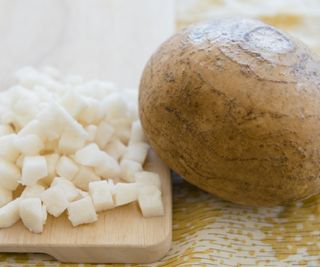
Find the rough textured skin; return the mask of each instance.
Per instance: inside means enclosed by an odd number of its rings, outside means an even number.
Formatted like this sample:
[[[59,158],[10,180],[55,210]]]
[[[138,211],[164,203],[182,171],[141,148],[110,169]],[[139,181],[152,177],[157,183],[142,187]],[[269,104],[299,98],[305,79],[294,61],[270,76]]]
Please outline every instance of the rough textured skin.
[[[238,203],[260,206],[281,204],[308,197],[320,191],[320,61],[302,44],[274,28],[259,21],[246,19],[230,19],[203,23],[184,29],[165,42],[152,57],[146,66],[141,80],[139,100],[141,121],[149,142],[164,161],[174,170],[195,185],[224,199]]]

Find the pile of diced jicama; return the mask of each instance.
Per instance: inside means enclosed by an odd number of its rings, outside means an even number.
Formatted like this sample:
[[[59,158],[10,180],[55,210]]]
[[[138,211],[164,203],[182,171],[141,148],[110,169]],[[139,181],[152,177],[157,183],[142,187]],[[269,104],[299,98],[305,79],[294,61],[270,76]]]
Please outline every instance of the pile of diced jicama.
[[[109,82],[96,80],[85,82],[78,76],[63,76],[54,68],[44,68],[41,72],[27,66],[16,73],[18,84],[0,93],[0,228],[9,227],[21,219],[24,225],[33,233],[42,233],[48,214],[57,217],[66,211],[73,226],[97,221],[96,213],[137,201],[144,217],[163,215],[164,211],[161,196],[161,187],[159,175],[142,169],[149,147],[144,138],[137,111],[137,90],[123,90],[116,88]]]

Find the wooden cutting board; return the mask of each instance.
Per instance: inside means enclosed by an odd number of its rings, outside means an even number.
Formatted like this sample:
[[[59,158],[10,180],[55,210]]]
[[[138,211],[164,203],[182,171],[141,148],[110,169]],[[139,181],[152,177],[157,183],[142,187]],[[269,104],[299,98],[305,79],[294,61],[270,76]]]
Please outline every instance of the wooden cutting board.
[[[150,151],[146,165],[146,169],[156,172],[160,175],[162,182],[163,201],[165,209],[165,214],[163,217],[143,218],[137,204],[135,203],[101,213],[99,213],[97,223],[73,227],[68,220],[66,215],[56,218],[49,216],[43,234],[35,234],[31,233],[19,222],[10,228],[0,230],[0,252],[30,252],[45,253],[50,255],[62,262],[89,263],[148,263],[156,261],[163,257],[169,249],[171,244],[172,228],[171,184],[169,171],[165,164],[156,156],[154,152]]]
[[[38,67],[49,65],[57,68],[66,73],[80,74],[86,78],[107,79],[114,81],[121,86],[137,87],[142,67],[154,49],[174,31],[174,11],[171,0],[94,0],[90,1],[84,0],[30,0],[26,1],[10,0],[3,0],[0,4],[0,88],[4,89],[12,83],[12,73],[20,67],[27,65]],[[63,262],[92,263],[148,263],[160,259],[170,248],[172,232],[171,182],[169,168],[151,151],[147,158],[146,169],[159,173],[161,178],[165,216],[154,218],[143,218],[136,203],[99,214],[98,222],[73,228],[65,215],[57,219],[49,217],[43,233],[39,235],[28,232],[20,222],[8,229],[0,229],[0,252],[29,252],[46,253]]]

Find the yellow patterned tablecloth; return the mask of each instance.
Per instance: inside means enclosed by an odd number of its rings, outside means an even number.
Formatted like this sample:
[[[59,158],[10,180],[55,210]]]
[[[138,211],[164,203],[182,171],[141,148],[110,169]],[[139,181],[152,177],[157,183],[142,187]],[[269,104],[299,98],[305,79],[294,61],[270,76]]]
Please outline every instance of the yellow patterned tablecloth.
[[[173,189],[173,245],[167,256],[159,262],[148,266],[233,266],[237,267],[244,266],[320,266],[320,196],[301,202],[297,202],[287,207],[261,208],[243,207],[220,200],[190,185],[179,178],[175,178]],[[105,266],[126,266],[120,265],[60,264],[48,256],[36,254],[0,254],[0,260],[4,263],[0,266],[31,266],[74,267]]]
[[[173,246],[167,256],[159,262],[151,266],[295,266],[320,266],[320,195],[304,201],[294,203],[286,207],[262,208],[243,207],[222,201],[192,186],[178,178],[174,178],[173,190]],[[301,39],[316,51],[320,52],[320,0],[314,0],[270,0],[266,1],[252,0],[177,0],[177,27],[179,28],[197,20],[224,16],[237,15],[258,17],[289,32]],[[123,266],[119,265],[60,264],[48,256],[36,254],[0,254],[0,266],[50,266],[54,267],[61,266]]]

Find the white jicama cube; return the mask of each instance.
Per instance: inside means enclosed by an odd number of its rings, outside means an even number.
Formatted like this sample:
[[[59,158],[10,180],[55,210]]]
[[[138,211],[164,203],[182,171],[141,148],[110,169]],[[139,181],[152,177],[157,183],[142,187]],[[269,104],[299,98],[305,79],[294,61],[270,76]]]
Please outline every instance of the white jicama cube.
[[[45,129],[45,134],[49,140],[53,140],[59,138],[64,131],[68,131],[73,134],[80,137],[84,138],[88,137],[86,132],[82,125],[77,122],[62,106],[52,101],[49,105],[38,114],[37,119],[40,123],[42,128]]]
[[[102,211],[113,208],[114,206],[112,194],[111,187],[107,181],[97,181],[93,182],[89,182],[89,192],[96,210],[97,212]]]
[[[97,181],[101,180],[99,176],[97,175],[96,174],[92,168],[84,166],[80,166],[79,170],[72,182],[79,188],[83,190],[88,190],[88,186],[90,182]]]
[[[131,131],[130,135],[129,144],[138,143],[142,143],[146,141],[146,140],[141,124],[139,120],[136,120],[136,121],[132,123]]]
[[[41,85],[36,85],[32,90],[33,93],[36,94],[38,99],[39,103],[36,107],[39,111],[42,108],[45,103],[50,101],[54,96],[53,97],[54,93],[52,91],[48,91],[48,88],[46,88]],[[33,114],[34,116],[35,118],[35,114]]]
[[[136,201],[138,196],[138,189],[136,184],[134,183],[119,183],[117,184],[116,184],[113,191],[115,200],[115,205],[118,206],[124,205],[132,202]]]
[[[14,144],[17,149],[23,154],[29,156],[33,156],[38,155],[40,151],[44,148],[44,145],[42,141],[38,136],[34,135],[30,135],[26,136],[20,137],[19,136],[16,138]]]
[[[13,111],[11,110],[7,110],[7,111],[1,114],[1,122],[4,124],[9,124],[13,125],[13,128],[17,131],[21,130],[23,119],[21,115],[20,116]]]
[[[85,139],[77,136],[68,132],[64,132],[61,137],[59,141],[58,148],[59,152],[63,154],[72,154],[84,146],[85,142]]]
[[[112,136],[113,136],[114,131],[113,127],[109,124],[105,122],[102,122],[98,125],[95,140],[97,144],[101,149],[105,147],[106,144],[110,141]]]
[[[45,158],[47,162],[48,174],[48,176],[53,177],[57,176],[56,175],[56,167],[59,160],[59,155],[54,153],[55,154],[51,154],[45,155]]]
[[[121,169],[117,161],[106,153],[104,151],[103,153],[103,160],[100,165],[95,168],[95,172],[99,175],[104,178],[117,178],[119,177],[121,173]]]
[[[132,160],[137,162],[143,164],[146,158],[148,152],[149,146],[148,144],[144,143],[133,143],[128,146],[126,151],[124,155],[123,154],[123,159]]]
[[[161,196],[161,192],[159,188],[154,185],[144,185],[138,184],[138,194],[141,195],[157,195]]]
[[[37,120],[33,120],[31,121],[19,131],[18,136],[22,137],[25,136],[31,135],[35,135],[41,139],[44,143],[46,140],[46,139],[44,131],[39,121]]]
[[[64,191],[61,187],[57,186],[54,186],[44,191],[41,196],[41,199],[46,206],[48,213],[56,217],[60,216],[67,208],[69,204],[67,197]]]
[[[115,185],[113,180],[111,179],[107,179],[109,180],[106,180],[109,185],[112,195],[114,195],[114,191]]]
[[[38,180],[47,176],[48,174],[47,164],[46,160],[44,156],[26,156],[23,163],[22,172],[21,182],[23,185],[27,185],[31,186],[36,184]]]
[[[162,201],[161,196],[157,194],[154,195],[150,194],[139,194],[138,200],[140,208],[144,217],[148,217],[163,216],[164,214],[164,209]]]
[[[47,217],[45,206],[42,206],[42,204],[40,198],[24,198],[26,199],[21,199],[19,205],[19,211],[20,217],[23,223],[26,227],[28,229],[32,232],[37,233],[41,233]]]
[[[148,185],[153,185],[160,189],[161,189],[161,183],[159,175],[156,173],[145,171],[141,171],[143,172],[138,172],[134,174],[134,179],[137,184]]]
[[[12,134],[13,132],[14,134],[14,132],[11,126],[6,124],[2,124],[1,126],[0,124],[0,137]]]
[[[82,224],[92,223],[96,221],[97,221],[97,215],[95,209],[95,208],[90,197],[86,197],[71,203],[68,207],[68,217],[74,227]]]
[[[85,127],[86,131],[87,131],[88,137],[87,141],[89,142],[93,142],[95,140],[97,131],[97,126],[95,125],[89,125]]]
[[[58,160],[58,162],[56,167],[56,171],[59,176],[72,180],[75,176],[79,170],[79,168],[77,164],[71,159],[69,157],[63,156]]]
[[[1,207],[13,200],[12,194],[12,191],[7,189],[0,186],[0,207]]]
[[[80,164],[86,166],[94,167],[99,166],[104,159],[104,155],[97,145],[94,143],[93,143],[86,145],[86,146],[79,150],[75,153],[75,161]]]
[[[128,109],[127,105],[125,101],[121,96],[120,94],[116,93],[106,96],[103,100],[103,104],[104,106],[107,119],[110,120],[127,117],[128,113]]]
[[[57,176],[56,169],[57,164],[59,159],[60,158],[58,154],[54,153],[53,154],[49,154],[45,155],[45,158],[47,163],[47,167],[48,173],[47,177],[43,178],[39,181],[40,183],[46,186],[50,185],[52,182],[53,178]]]
[[[64,130],[69,132],[75,135],[85,139],[89,137],[88,136],[85,130],[82,125],[75,120],[71,115],[69,115],[63,107],[55,103],[55,107],[57,112],[57,117],[61,120],[61,124],[65,125],[64,126]]]
[[[87,105],[83,97],[74,90],[69,90],[62,98],[61,103],[66,110],[72,117],[77,118],[78,118],[81,111],[85,109]]]
[[[108,81],[92,80],[93,81],[89,81],[84,84],[79,88],[76,88],[82,93],[80,94],[85,95],[93,98],[99,100],[101,99],[112,92],[115,91],[114,84]]]
[[[18,185],[18,181],[20,178],[20,170],[12,163],[3,159],[0,159],[0,186],[12,191],[16,189]]]
[[[51,187],[58,187],[62,189],[68,201],[72,201],[76,199],[79,195],[79,191],[72,182],[64,178],[58,177],[56,177],[51,184]]]
[[[19,151],[15,146],[14,144],[17,137],[17,135],[15,134],[12,134],[8,135],[0,137],[0,157],[6,159],[10,161],[16,161],[19,156]]]
[[[29,197],[36,198],[40,198],[42,193],[45,191],[45,187],[37,184],[36,185],[30,186],[25,187],[25,188],[22,193],[20,197],[23,198],[31,198]]]
[[[5,228],[10,227],[16,223],[20,218],[19,213],[19,206],[20,198],[18,198],[8,203],[4,206],[0,208],[0,228]]]
[[[34,117],[38,110],[39,100],[37,96],[32,92],[29,90],[23,89],[26,91],[24,92],[20,92],[19,95],[12,105],[12,110],[18,117],[23,118],[25,118],[19,121],[23,122],[24,119],[24,123],[21,123],[21,126],[25,126],[28,122],[32,120],[33,116]]]
[[[87,97],[86,99],[86,103],[87,107],[79,114],[79,121],[84,124],[98,124],[102,119],[104,114],[103,111],[102,107],[101,102],[92,98]]]
[[[40,73],[35,69],[31,67],[25,67],[20,69],[15,73],[15,76],[17,80],[18,80],[20,84],[27,87],[27,88],[31,88],[36,84],[38,84],[41,77]]]
[[[109,143],[106,146],[104,150],[105,152],[111,156],[116,160],[118,160],[122,157],[126,150],[126,146],[120,141],[116,139],[114,140],[113,140]]]
[[[134,182],[134,175],[137,171],[138,172],[142,171],[142,166],[140,163],[130,160],[121,160],[120,164],[121,172],[121,178],[128,182]]]
[[[78,197],[75,199],[73,200],[79,200],[86,197],[89,197],[89,193],[85,191],[78,189]]]
[[[45,155],[45,157],[47,164],[48,174],[46,177],[39,180],[39,183],[46,186],[46,187],[50,185],[55,177],[57,176],[56,169],[57,164],[59,159],[60,158],[58,154],[52,153],[54,154],[49,154]]]
[[[12,117],[12,123],[16,131],[18,132],[26,125],[31,121],[32,117],[32,115],[22,115],[15,113]]]
[[[130,89],[125,89],[121,91],[121,93],[125,100],[126,100],[129,112],[130,119],[131,121],[135,121],[139,119],[138,108],[138,104],[137,106],[138,100],[138,93],[139,91],[134,89],[128,88]]]
[[[116,121],[115,120],[111,122],[115,130],[114,135],[116,137],[122,142],[126,144],[129,142],[130,134],[131,130],[130,127],[131,123],[129,120],[125,119],[120,120]]]
[[[122,129],[125,129],[129,131],[128,134],[128,140],[130,136],[132,122],[128,116],[124,117],[114,118],[107,120],[112,126],[113,126],[115,130],[121,132]]]
[[[55,105],[53,104],[47,104],[38,115],[36,119],[39,123],[39,128],[40,126],[46,139],[50,140],[48,141],[56,140],[60,137],[64,128],[64,123],[62,123],[60,118],[59,117],[57,109]]]

